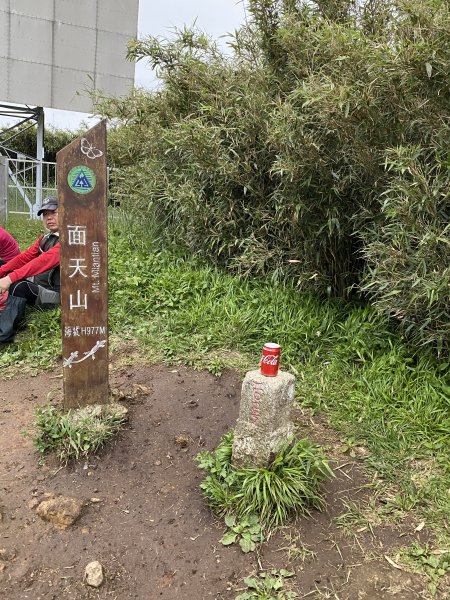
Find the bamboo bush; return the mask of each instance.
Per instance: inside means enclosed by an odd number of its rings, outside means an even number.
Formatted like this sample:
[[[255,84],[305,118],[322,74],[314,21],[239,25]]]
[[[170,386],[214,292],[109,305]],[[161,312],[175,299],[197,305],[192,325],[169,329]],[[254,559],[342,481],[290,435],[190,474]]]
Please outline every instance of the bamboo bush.
[[[299,289],[346,297],[350,291],[371,295],[381,313],[399,319],[408,334],[442,351],[448,344],[448,316],[443,308],[448,297],[444,248],[448,247],[448,160],[445,152],[450,140],[448,74],[450,70],[449,5],[442,0],[425,0],[362,2],[271,0],[249,0],[250,20],[228,40],[232,54],[226,56],[201,32],[185,28],[170,39],[147,38],[129,43],[130,60],[146,60],[156,70],[162,84],[153,92],[136,91],[127,99],[97,97],[97,112],[111,119],[110,152],[114,167],[114,199],[127,209],[156,222],[163,241],[181,245],[184,249],[243,275],[271,273],[274,279],[291,280]],[[422,265],[414,270],[418,282],[412,287],[402,265],[406,254],[411,264]],[[411,205],[409,221],[395,209],[406,197]],[[411,153],[416,154],[420,177],[403,163]],[[419,209],[421,189],[427,196],[426,209]],[[419,227],[413,224],[420,214],[428,216]],[[386,257],[390,243],[400,250]],[[441,238],[435,255],[432,236]]]

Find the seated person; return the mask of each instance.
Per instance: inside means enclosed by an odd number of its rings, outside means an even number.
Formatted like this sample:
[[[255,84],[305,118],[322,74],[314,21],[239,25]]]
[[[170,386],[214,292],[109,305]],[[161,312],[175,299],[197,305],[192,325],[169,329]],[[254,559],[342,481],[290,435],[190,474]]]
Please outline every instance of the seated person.
[[[17,241],[4,229],[0,226],[0,267],[20,253],[19,247]]]
[[[60,302],[60,256],[58,210],[58,198],[50,196],[44,199],[37,214],[42,216],[43,223],[48,232],[40,237],[31,247],[16,256],[0,267],[0,299],[9,291],[4,309],[0,313],[0,346],[12,342],[19,327],[25,316],[25,308],[27,304],[42,310],[56,307]]]
[[[18,244],[14,238],[4,229],[0,226],[0,267],[4,264],[20,253]],[[7,296],[6,292],[1,299],[0,297],[0,312],[4,308]]]

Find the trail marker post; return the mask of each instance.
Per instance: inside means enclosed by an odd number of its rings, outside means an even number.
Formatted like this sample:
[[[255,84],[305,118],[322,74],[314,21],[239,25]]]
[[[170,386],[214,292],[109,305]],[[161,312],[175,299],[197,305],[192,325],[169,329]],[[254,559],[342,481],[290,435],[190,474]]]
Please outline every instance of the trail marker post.
[[[57,154],[57,160],[61,261],[61,309],[64,403],[66,409],[75,408],[97,403],[102,404],[108,402],[108,327],[107,320],[108,294],[107,271],[107,211],[106,122],[102,121],[81,137],[77,138]]]

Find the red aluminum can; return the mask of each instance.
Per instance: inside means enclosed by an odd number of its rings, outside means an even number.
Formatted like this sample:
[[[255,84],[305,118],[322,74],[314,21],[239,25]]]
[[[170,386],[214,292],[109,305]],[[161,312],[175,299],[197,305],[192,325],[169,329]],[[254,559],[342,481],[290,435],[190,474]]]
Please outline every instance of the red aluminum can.
[[[271,377],[277,376],[279,367],[281,346],[275,343],[266,343],[263,347],[261,363],[260,371],[263,375]]]

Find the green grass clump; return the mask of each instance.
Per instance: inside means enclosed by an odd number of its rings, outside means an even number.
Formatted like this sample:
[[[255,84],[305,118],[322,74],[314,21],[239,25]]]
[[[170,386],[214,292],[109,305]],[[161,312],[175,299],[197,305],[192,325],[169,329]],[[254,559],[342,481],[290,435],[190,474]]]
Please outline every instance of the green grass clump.
[[[198,466],[208,474],[200,486],[208,503],[215,512],[222,515],[231,512],[238,517],[249,515],[256,515],[262,524],[268,527],[282,525],[295,515],[309,515],[312,508],[321,509],[325,505],[320,489],[322,483],[333,475],[323,452],[319,446],[307,440],[294,441],[280,448],[276,457],[267,468],[235,468],[232,464],[232,456],[233,432],[229,432],[222,439],[216,450],[212,452],[202,452],[197,456]]]
[[[49,452],[55,452],[61,462],[65,464],[71,459],[85,458],[94,453],[113,437],[126,421],[126,411],[122,406],[113,404],[87,406],[81,409],[64,413],[53,406],[37,407],[36,414],[35,427],[36,431],[33,437],[34,444],[38,451],[43,455]]]

